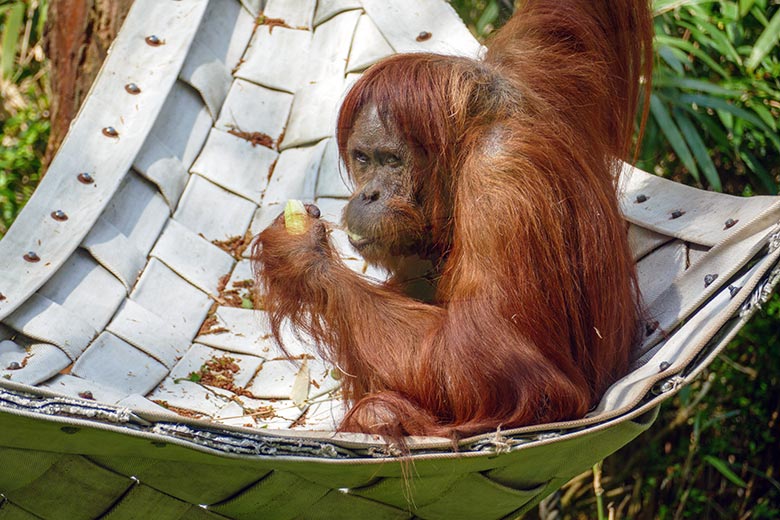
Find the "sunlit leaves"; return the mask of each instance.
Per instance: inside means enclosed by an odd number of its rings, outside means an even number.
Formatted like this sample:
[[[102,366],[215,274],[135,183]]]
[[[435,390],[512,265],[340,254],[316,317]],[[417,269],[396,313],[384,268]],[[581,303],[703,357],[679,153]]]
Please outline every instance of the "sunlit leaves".
[[[657,58],[653,80],[654,92],[644,145],[640,155],[640,166],[658,172],[665,172],[679,180],[689,180],[698,185],[719,191],[723,189],[724,179],[728,179],[730,188],[740,190],[747,184],[759,192],[777,193],[777,178],[780,173],[780,139],[777,134],[780,111],[780,6],[766,0],[654,0]]]

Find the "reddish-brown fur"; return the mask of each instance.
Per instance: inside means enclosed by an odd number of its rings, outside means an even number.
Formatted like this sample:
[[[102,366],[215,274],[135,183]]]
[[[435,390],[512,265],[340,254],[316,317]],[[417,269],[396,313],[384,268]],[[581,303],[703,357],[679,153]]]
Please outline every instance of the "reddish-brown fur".
[[[253,250],[260,284],[276,337],[284,319],[311,336],[344,373],[343,392],[350,409],[339,429],[391,435],[438,435],[456,437],[494,430],[582,417],[628,366],[630,347],[637,331],[638,303],[634,269],[616,196],[618,162],[630,153],[641,78],[650,78],[651,26],[647,3],[642,0],[529,0],[493,40],[483,62],[428,54],[396,55],[369,69],[348,94],[339,116],[338,143],[345,161],[348,136],[362,108],[374,105],[383,119],[396,127],[414,153],[417,226],[425,230],[425,253],[439,267],[440,279],[434,305],[423,303],[404,294],[392,283],[380,286],[362,279],[341,262],[330,245],[327,224],[310,217],[306,234],[290,235],[279,220],[260,234]]]

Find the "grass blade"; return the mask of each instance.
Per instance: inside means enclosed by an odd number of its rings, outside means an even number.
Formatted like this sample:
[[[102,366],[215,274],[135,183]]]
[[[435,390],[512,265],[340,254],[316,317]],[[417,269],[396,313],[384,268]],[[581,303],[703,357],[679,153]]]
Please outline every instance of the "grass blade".
[[[778,192],[778,188],[769,172],[765,169],[759,160],[751,153],[747,151],[739,151],[739,158],[743,161],[768,193],[775,196]]]
[[[709,96],[694,94],[683,94],[678,97],[678,102],[682,104],[696,104],[700,106],[711,108],[715,110],[724,111],[753,124],[764,132],[778,150],[780,150],[780,137],[756,115],[744,109],[728,103],[726,100]]]
[[[487,27],[495,23],[499,16],[499,6],[497,0],[491,0],[488,4],[476,24],[476,30],[479,35],[484,35]]]
[[[777,131],[777,123],[775,118],[767,107],[762,104],[760,100],[754,100],[749,106],[773,131]]]
[[[3,78],[10,78],[14,69],[16,58],[17,47],[20,33],[24,19],[25,7],[23,2],[19,2],[10,5],[6,13],[2,39],[2,51],[0,55],[0,68]]]
[[[667,45],[659,45],[657,49],[657,53],[669,66],[673,71],[682,76],[685,72],[683,62],[677,55],[680,51],[675,52],[675,49]],[[657,86],[657,81],[655,78],[653,84]]]
[[[659,16],[684,6],[690,6],[702,3],[710,3],[714,0],[654,0],[652,6],[653,16]]]
[[[714,25],[703,19],[698,19],[693,23],[688,23],[681,21],[680,25],[689,29],[694,35],[698,34],[694,39],[700,43],[709,45],[715,51],[720,55],[729,56],[733,62],[741,65],[742,60],[739,54],[724,32]]]
[[[739,13],[740,17],[745,17],[750,11],[754,4],[754,0],[739,0]]]
[[[746,68],[751,72],[756,69],[761,62],[778,43],[780,40],[780,9],[772,17],[768,25],[757,39],[750,56],[746,64]]]
[[[656,35],[656,41],[660,44],[664,44],[678,48],[694,56],[723,78],[727,78],[731,75],[705,52],[691,43],[680,38],[666,36],[664,35]]]
[[[650,110],[659,127],[665,136],[680,160],[692,176],[699,182],[699,173],[689,147],[680,131],[666,108],[661,100],[657,95],[652,94],[650,104]]]
[[[695,126],[684,112],[678,110],[674,110],[674,119],[694,156],[698,165],[711,188],[719,192],[722,192],[722,185],[716,168],[712,160],[708,149]]]
[[[664,87],[668,86],[683,89],[695,90],[703,92],[735,98],[739,98],[743,94],[742,90],[729,89],[710,82],[692,78],[678,77],[670,75],[660,75],[654,79],[654,86],[660,87]]]
[[[718,471],[727,479],[734,484],[743,488],[747,487],[747,483],[731,470],[727,462],[710,455],[704,456],[704,460],[714,467]]]

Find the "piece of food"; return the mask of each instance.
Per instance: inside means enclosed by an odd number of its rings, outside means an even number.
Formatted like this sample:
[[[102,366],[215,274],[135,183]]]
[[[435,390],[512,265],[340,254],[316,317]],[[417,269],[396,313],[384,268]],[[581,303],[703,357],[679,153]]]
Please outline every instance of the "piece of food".
[[[285,227],[288,232],[296,235],[304,233],[306,229],[307,211],[302,201],[294,199],[290,199],[286,204],[284,210],[284,215]]]

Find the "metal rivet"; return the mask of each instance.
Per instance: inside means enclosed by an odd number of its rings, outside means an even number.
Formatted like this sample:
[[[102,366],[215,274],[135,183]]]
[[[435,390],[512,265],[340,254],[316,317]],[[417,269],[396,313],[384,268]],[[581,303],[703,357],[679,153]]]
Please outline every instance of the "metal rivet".
[[[113,127],[109,126],[108,127],[104,127],[102,130],[103,135],[114,138],[119,136],[119,135],[118,131]]]
[[[729,218],[724,224],[724,230],[732,227],[738,223],[740,221],[738,220],[737,220]]]
[[[80,428],[69,426],[65,426],[60,428],[61,431],[67,434],[74,434],[80,431]]]
[[[8,370],[19,370],[23,367],[22,366],[19,362],[14,361],[10,363],[9,364],[6,368]]]
[[[727,288],[729,289],[731,298],[732,298],[740,291],[741,287],[733,286],[735,285],[731,285]]]
[[[40,257],[33,251],[30,251],[23,256],[24,260],[29,261],[27,262],[35,263],[40,261]]]
[[[141,94],[141,90],[136,83],[129,83],[125,85],[125,91],[133,95]]]
[[[421,42],[429,40],[432,36],[431,32],[423,31],[418,34],[416,41]]]
[[[654,322],[649,322],[645,324],[646,335],[649,336],[653,334],[656,330],[660,324],[656,321],[652,321]]]
[[[664,361],[660,363],[659,367],[659,371],[662,372],[666,370],[670,367],[670,363],[668,361]]]
[[[680,217],[685,214],[685,211],[680,210],[676,210],[671,213],[671,219],[676,219]]]
[[[90,184],[94,183],[94,179],[93,178],[89,173],[83,172],[84,173],[79,173],[77,177],[80,182],[84,184]]]
[[[636,203],[643,203],[647,201],[648,199],[648,197],[646,195],[642,194],[638,194],[636,197]]]
[[[704,278],[704,284],[705,288],[712,284],[718,277],[718,274],[707,274]]]
[[[68,220],[69,217],[61,210],[57,210],[53,212],[52,211],[51,216],[52,218],[57,221],[64,221]]]
[[[89,400],[93,400],[95,399],[91,391],[87,390],[88,391],[79,392],[77,395],[83,399]]]
[[[146,43],[151,46],[158,46],[162,45],[166,42],[158,37],[159,36],[154,35],[150,35],[145,38]]]
[[[673,381],[669,380],[667,380],[661,385],[660,390],[662,393],[666,393],[673,390],[675,385]]]

